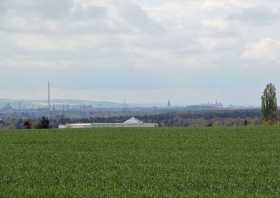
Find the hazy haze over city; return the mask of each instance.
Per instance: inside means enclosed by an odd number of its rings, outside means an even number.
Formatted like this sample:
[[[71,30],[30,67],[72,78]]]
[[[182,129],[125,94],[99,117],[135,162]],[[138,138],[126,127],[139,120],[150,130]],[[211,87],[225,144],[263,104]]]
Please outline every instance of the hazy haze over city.
[[[279,68],[280,58],[280,0],[275,0],[0,0],[0,80],[0,98],[39,99],[47,98],[47,81],[50,80],[52,85],[52,96],[57,98],[101,100],[119,102],[163,104],[169,99],[175,104],[182,105],[206,103],[218,100],[226,104],[259,106],[261,93],[266,83],[271,81],[280,88]]]

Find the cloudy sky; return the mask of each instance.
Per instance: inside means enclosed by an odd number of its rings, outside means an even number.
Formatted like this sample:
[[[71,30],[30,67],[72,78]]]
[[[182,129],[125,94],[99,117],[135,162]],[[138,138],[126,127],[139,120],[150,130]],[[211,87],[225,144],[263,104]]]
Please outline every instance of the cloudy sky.
[[[226,104],[245,105],[258,105],[261,92],[267,82],[274,82],[280,89],[280,0],[274,0],[58,0],[0,0],[0,98],[22,98],[37,99],[46,98],[46,87],[48,79],[52,82],[54,98],[65,98],[101,100],[120,102],[125,101],[133,103],[165,104],[169,98],[174,104],[195,104],[218,100]]]

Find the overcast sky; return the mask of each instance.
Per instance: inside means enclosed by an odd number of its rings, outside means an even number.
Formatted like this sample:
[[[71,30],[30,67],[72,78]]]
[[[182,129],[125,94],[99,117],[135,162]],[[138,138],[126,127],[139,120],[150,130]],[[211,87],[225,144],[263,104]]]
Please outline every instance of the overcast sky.
[[[280,0],[274,0],[0,0],[0,98],[39,99],[46,98],[46,87],[48,79],[52,82],[54,98],[63,98],[102,100],[119,102],[163,104],[169,99],[175,104],[194,104],[211,102],[217,100],[226,104],[245,105],[259,105],[261,93],[266,83],[273,82],[280,89]]]

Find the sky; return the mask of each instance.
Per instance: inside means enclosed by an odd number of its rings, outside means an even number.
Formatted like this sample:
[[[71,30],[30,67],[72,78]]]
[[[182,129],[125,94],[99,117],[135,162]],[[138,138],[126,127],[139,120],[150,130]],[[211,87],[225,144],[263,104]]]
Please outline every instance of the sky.
[[[260,96],[266,84],[271,82],[280,88],[280,0],[275,0],[58,0],[0,0],[0,98],[31,99],[47,99],[47,81],[51,80],[53,98],[102,100],[106,101],[151,104],[166,104],[169,99],[175,105],[189,105],[220,101],[224,104],[258,106],[260,102]]]

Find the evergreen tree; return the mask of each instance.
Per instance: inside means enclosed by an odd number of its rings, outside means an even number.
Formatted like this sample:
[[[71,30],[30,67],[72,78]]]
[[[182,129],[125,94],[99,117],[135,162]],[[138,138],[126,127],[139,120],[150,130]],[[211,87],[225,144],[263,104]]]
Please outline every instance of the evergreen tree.
[[[262,100],[262,112],[263,120],[266,121],[276,121],[277,119],[277,110],[278,112],[277,103],[276,89],[275,86],[271,83],[267,85],[263,93]]]

